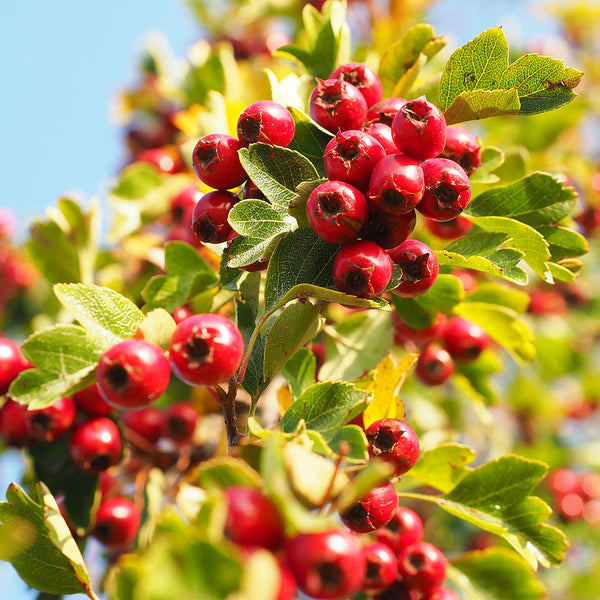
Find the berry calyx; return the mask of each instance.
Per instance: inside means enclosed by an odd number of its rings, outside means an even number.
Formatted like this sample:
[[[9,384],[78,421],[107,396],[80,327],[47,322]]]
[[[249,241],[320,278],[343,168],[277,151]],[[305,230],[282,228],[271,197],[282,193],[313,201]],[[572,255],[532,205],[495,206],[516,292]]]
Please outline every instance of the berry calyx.
[[[400,284],[391,292],[402,297],[410,298],[424,294],[432,287],[436,280],[439,272],[439,264],[434,252],[431,248],[419,240],[407,239],[398,246],[387,251],[393,262],[401,271]]]
[[[398,505],[398,496],[396,490],[389,481],[385,484],[371,489],[361,500],[354,503],[348,508],[340,514],[341,519],[348,528],[357,533],[365,533],[373,531],[387,524],[391,519]]]
[[[77,414],[75,403],[71,397],[63,397],[58,400],[46,408],[34,410],[30,410],[26,413],[26,417],[31,436],[34,440],[50,442],[60,437],[68,431],[74,424]]]
[[[375,594],[381,592],[391,586],[397,576],[398,565],[396,555],[389,546],[378,542],[373,542],[364,546],[363,550],[366,561],[366,572],[365,579],[362,590],[369,594]]]
[[[336,79],[341,78],[355,86],[360,91],[364,98],[368,108],[382,100],[383,92],[382,84],[380,79],[374,71],[364,63],[356,62],[350,62],[339,66],[330,74],[329,79]]]
[[[121,551],[132,547],[138,534],[141,522],[141,515],[139,510],[133,502],[123,496],[118,496],[103,501],[98,508],[93,534],[104,546],[114,551]]]
[[[368,450],[370,456],[379,458],[393,465],[394,469],[394,475],[398,476],[404,474],[414,466],[420,454],[420,447],[417,435],[413,428],[403,420],[386,418],[374,422],[366,429],[365,433],[369,443]]]
[[[163,414],[162,427],[162,435],[168,438],[178,441],[184,441],[192,439],[199,420],[199,415],[195,408],[190,404],[186,402],[178,402],[167,407]]]
[[[97,474],[118,463],[121,457],[123,446],[120,430],[112,420],[106,417],[97,417],[84,421],[75,427],[69,443],[69,453],[75,464],[86,473]]]
[[[317,85],[311,93],[309,104],[310,115],[318,124],[334,134],[339,130],[345,131],[350,129],[355,130],[360,129],[364,123],[367,113],[367,103],[358,88],[338,77],[338,79],[317,80]]]
[[[431,544],[426,542],[418,542],[405,548],[398,557],[398,572],[401,576],[402,580],[409,588],[417,590],[423,594],[430,593],[441,587],[445,580],[446,576],[447,561],[444,555],[438,548]]]
[[[372,206],[369,209],[369,214],[367,222],[360,233],[361,238],[375,242],[383,248],[387,250],[395,247],[399,245],[409,237],[414,230],[416,225],[416,212],[412,210],[400,215],[387,213]]]
[[[192,216],[192,230],[200,241],[206,243],[221,243],[226,241],[232,230],[230,225],[227,220],[231,208],[239,201],[239,197],[235,194],[229,191],[223,190],[216,190],[206,194],[199,199],[194,208]]]
[[[199,139],[192,152],[192,163],[194,171],[201,181],[207,185],[218,190],[226,190],[240,186],[247,179],[247,175],[239,160],[238,150],[244,147],[243,143],[237,139],[225,134],[213,133]]]
[[[465,362],[471,362],[477,359],[483,350],[489,346],[489,338],[485,331],[478,325],[462,317],[453,317],[446,324],[443,331],[443,338],[445,346],[453,358]]]
[[[391,127],[393,121],[397,113],[407,102],[404,98],[398,97],[389,97],[382,100],[369,108],[366,121],[367,125],[375,123],[381,123]],[[396,145],[396,151],[399,151]]]
[[[475,170],[481,166],[481,148],[476,138],[468,131],[462,128],[448,126],[447,131],[446,144],[440,156],[457,162],[465,171],[470,176]]]
[[[425,385],[439,385],[445,382],[454,374],[455,368],[454,361],[446,349],[434,344],[426,347],[420,354],[415,367],[415,374],[418,380]]]
[[[247,146],[251,143],[262,142],[283,147],[287,147],[291,142],[295,133],[295,121],[289,110],[282,105],[276,102],[266,100],[253,103],[241,113],[237,123],[237,134],[242,144]]]

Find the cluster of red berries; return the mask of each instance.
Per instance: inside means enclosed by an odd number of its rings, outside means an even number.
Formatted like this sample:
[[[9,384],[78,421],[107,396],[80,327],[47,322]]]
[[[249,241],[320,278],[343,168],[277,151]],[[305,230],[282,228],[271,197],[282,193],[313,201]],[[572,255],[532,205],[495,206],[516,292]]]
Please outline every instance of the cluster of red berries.
[[[561,467],[552,471],[548,477],[547,484],[553,496],[553,502],[559,515],[566,521],[574,521],[583,520],[592,525],[600,525],[600,475],[592,471],[578,471],[565,467]]]

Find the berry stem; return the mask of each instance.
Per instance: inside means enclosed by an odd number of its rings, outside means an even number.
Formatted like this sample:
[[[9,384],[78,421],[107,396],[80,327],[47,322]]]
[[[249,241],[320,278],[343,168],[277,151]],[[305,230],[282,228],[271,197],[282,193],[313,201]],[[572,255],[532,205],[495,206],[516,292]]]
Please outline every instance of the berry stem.
[[[230,452],[239,443],[240,435],[238,428],[237,414],[236,412],[235,403],[239,382],[235,376],[230,380],[228,391],[223,401],[223,413],[228,442],[228,448]]]

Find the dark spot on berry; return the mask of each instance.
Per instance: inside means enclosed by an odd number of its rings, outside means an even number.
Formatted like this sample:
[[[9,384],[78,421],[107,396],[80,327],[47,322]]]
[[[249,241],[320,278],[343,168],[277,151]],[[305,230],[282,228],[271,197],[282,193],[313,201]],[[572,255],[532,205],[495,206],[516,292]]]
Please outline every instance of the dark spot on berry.
[[[437,359],[432,359],[426,363],[426,369],[432,376],[436,377],[440,375],[444,372],[445,368],[443,362]]]
[[[370,581],[374,580],[378,578],[380,573],[380,565],[376,563],[371,561],[367,561],[366,572],[366,580],[370,580]]]
[[[107,370],[105,376],[107,383],[111,390],[117,393],[125,392],[129,385],[129,375],[126,369],[122,365],[117,363],[110,366]]]
[[[417,571],[422,568],[426,561],[425,556],[420,552],[412,554],[408,555],[408,561],[411,566]]]
[[[185,420],[181,418],[174,417],[170,417],[167,424],[168,429],[175,437],[179,437],[184,436],[188,434],[188,428]]]
[[[388,453],[392,451],[398,441],[396,437],[395,433],[388,428],[383,429],[379,429],[374,436],[372,440],[369,440],[374,449],[376,449],[380,452],[384,453]]]
[[[195,155],[200,166],[205,169],[211,166],[212,163],[217,159],[218,155],[216,147],[212,144],[204,144],[196,150]]]
[[[171,216],[173,221],[177,223],[181,222],[185,214],[183,207],[179,206],[177,206],[171,210]]]
[[[195,221],[193,225],[193,230],[198,237],[199,237],[201,241],[209,243],[217,243],[219,238],[219,231],[217,226],[209,219]]]
[[[49,415],[42,413],[37,413],[31,417],[31,425],[35,432],[43,434],[47,432],[51,429],[52,425],[52,421]]]
[[[392,211],[396,212],[402,209],[406,208],[407,204],[405,196],[397,190],[392,188],[385,188],[382,192],[382,205],[388,209]]]
[[[469,360],[474,360],[481,354],[482,348],[477,345],[472,345],[464,348],[462,352],[465,359]]]
[[[113,537],[113,529],[112,525],[106,522],[102,522],[97,524],[94,530],[94,535],[100,542],[105,543],[110,541]]]
[[[341,86],[329,86],[324,89],[321,95],[321,100],[322,104],[326,107],[335,108],[339,103],[342,99]]]
[[[402,275],[401,277],[402,281],[413,283],[417,283],[426,278],[431,276],[431,271],[428,264],[428,254],[423,254],[418,256],[413,259],[408,259],[408,257],[405,253],[404,258],[406,259],[401,262],[400,266],[402,270]]]
[[[408,119],[415,124],[423,124],[427,122],[429,111],[427,105],[423,103],[419,102],[408,102],[400,109]]]
[[[319,193],[317,200],[317,206],[320,210],[322,216],[328,218],[334,217],[341,213],[343,209],[341,199],[337,193]]]
[[[361,154],[359,146],[357,143],[351,140],[347,140],[338,144],[337,149],[340,156],[343,160],[351,161],[359,157]]]
[[[459,193],[455,186],[451,184],[441,182],[431,193],[436,200],[438,204],[437,208],[441,210],[453,205],[457,200],[459,196]]]
[[[401,527],[400,523],[397,519],[393,518],[385,525],[385,529],[390,531],[393,533],[397,533],[401,532],[403,528]]]
[[[238,128],[238,132],[243,139],[251,142],[255,142],[259,138],[261,131],[262,119],[260,113],[256,115],[249,115],[239,121]]]
[[[356,502],[353,506],[343,513],[342,518],[347,522],[353,524],[360,525],[364,525],[368,518],[369,514],[365,507],[361,502]]]
[[[91,470],[95,472],[99,472],[107,470],[112,464],[111,456],[105,454],[101,454],[96,456],[90,460],[89,465]]]
[[[204,339],[195,336],[187,345],[186,350],[188,358],[191,361],[199,363],[201,365],[205,363],[210,355],[211,351],[211,348],[208,342]]]
[[[342,79],[355,86],[359,88],[362,83],[362,78],[360,72],[357,70],[351,70],[343,73],[342,75]]]
[[[348,272],[343,279],[344,289],[349,293],[355,295],[360,295],[368,291],[369,287],[369,279],[367,273],[361,269],[356,269]]]
[[[337,590],[342,583],[344,578],[344,574],[340,567],[333,563],[329,562],[322,562],[316,569],[318,575],[322,583],[322,588],[324,591],[333,590]]]

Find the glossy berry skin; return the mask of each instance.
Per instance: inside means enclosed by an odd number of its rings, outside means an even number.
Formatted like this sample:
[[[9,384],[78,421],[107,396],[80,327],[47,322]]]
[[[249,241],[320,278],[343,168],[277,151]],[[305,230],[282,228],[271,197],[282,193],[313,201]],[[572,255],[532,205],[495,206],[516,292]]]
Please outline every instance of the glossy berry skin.
[[[312,228],[319,237],[327,242],[340,244],[348,242],[355,238],[367,220],[368,214],[367,202],[363,194],[356,187],[341,181],[327,181],[316,187],[310,195],[307,201],[306,208],[307,217]]]
[[[416,590],[424,594],[430,593],[441,587],[445,580],[446,576],[447,560],[441,551],[430,543],[424,542],[418,542],[405,548],[398,557],[398,572],[401,576],[402,580],[408,587]]]
[[[101,394],[97,382],[79,391],[74,393],[72,397],[78,409],[83,411],[89,415],[96,416],[104,416],[108,414],[113,410],[112,406],[105,402]]]
[[[435,221],[449,221],[459,216],[469,203],[471,198],[471,185],[467,175],[462,167],[456,162],[443,158],[434,158],[421,163],[423,171],[425,184],[425,191],[422,199],[417,208],[424,216]]]
[[[156,401],[165,391],[170,381],[170,370],[169,363],[161,348],[142,339],[132,338],[118,343],[107,350],[101,358],[97,370],[97,381],[101,395],[108,404],[117,408],[128,409],[135,409],[147,406]]]
[[[410,508],[398,505],[391,519],[386,525],[375,532],[375,537],[377,541],[386,545],[397,555],[406,547],[421,541],[423,536],[423,524],[421,519],[417,513]]]
[[[423,596],[421,600],[461,600],[459,596],[455,592],[448,588],[440,587],[434,591]]]
[[[208,313],[192,315],[178,324],[170,343],[170,356],[171,366],[177,377],[189,385],[202,386],[214,385],[228,381],[235,373],[240,365],[244,352],[244,341],[241,333],[235,324],[227,318],[217,314]]]
[[[313,598],[328,600],[340,600],[360,590],[363,584],[366,573],[366,559],[359,539],[349,531],[331,530],[317,533],[300,533],[286,542],[285,551],[287,562],[297,582],[298,589]]]
[[[382,123],[391,126],[395,117],[398,112],[407,102],[404,98],[398,97],[389,97],[382,100],[369,108],[366,121],[367,124],[378,123]]]
[[[475,170],[481,166],[481,148],[476,138],[468,131],[462,128],[449,126],[447,129],[447,135],[445,147],[441,154],[441,157],[450,159],[458,163],[465,171],[470,176]]]
[[[367,104],[361,92],[353,85],[341,79],[331,79],[325,80],[317,79],[317,85],[311,93],[309,104],[310,116],[320,125],[331,132],[361,129],[367,114]]]
[[[467,234],[473,228],[473,222],[460,215],[448,221],[436,221],[429,219],[425,219],[425,224],[428,230],[439,238],[446,240],[454,240]]]
[[[391,586],[397,576],[398,565],[396,555],[389,546],[378,542],[372,542],[364,546],[363,550],[366,560],[366,574],[363,586],[363,592],[370,594],[375,594],[381,592]]]
[[[369,204],[386,213],[397,215],[405,214],[416,207],[424,195],[424,181],[423,172],[418,161],[409,157],[398,154],[392,154],[387,156],[376,165],[371,175],[368,192],[368,198]]]
[[[393,262],[401,271],[400,284],[391,292],[402,297],[410,298],[424,294],[433,286],[439,273],[439,264],[434,252],[429,246],[418,240],[409,239],[398,246],[387,251]]]
[[[377,457],[393,465],[395,477],[404,474],[414,466],[420,454],[420,448],[417,434],[409,424],[402,420],[386,418],[373,422],[365,431],[366,436],[369,443],[368,452],[371,457]]]
[[[56,440],[67,432],[74,425],[77,414],[77,410],[74,402],[71,397],[63,397],[44,409],[28,410],[26,416],[31,437],[37,441],[44,441],[48,442]]]
[[[396,247],[408,238],[414,230],[416,225],[416,212],[411,210],[401,215],[395,215],[381,211],[372,205],[369,209],[369,214],[367,222],[360,233],[362,239],[373,241],[386,250]]]
[[[162,434],[163,424],[163,415],[162,411],[155,407],[152,406],[136,410],[128,411],[121,416],[126,428],[125,431],[126,436],[133,445],[137,445],[136,443],[137,435],[152,444],[158,441]]]
[[[364,63],[356,62],[350,62],[339,66],[330,74],[329,79],[336,79],[341,78],[355,86],[360,91],[364,98],[368,108],[382,100],[383,90],[381,81],[375,72]]]
[[[398,496],[395,489],[391,483],[387,482],[386,484],[373,488],[367,493],[365,497],[353,504],[340,515],[341,519],[348,528],[357,533],[368,533],[386,525],[391,519],[398,505]]]
[[[192,230],[201,242],[215,244],[225,242],[232,230],[227,220],[231,208],[239,201],[239,197],[230,191],[220,190],[216,190],[206,194],[199,199],[194,208],[192,216]]]
[[[373,298],[380,295],[385,289],[391,278],[393,270],[392,262],[388,254],[376,243],[366,240],[361,240],[350,243],[342,248],[334,260],[333,273],[335,285],[339,291],[364,298]]]
[[[406,102],[398,111],[391,125],[393,139],[400,152],[421,161],[436,157],[443,151],[446,141],[446,123],[443,113],[434,105],[423,96]]]
[[[274,551],[281,547],[284,541],[284,523],[277,507],[270,498],[265,495],[258,489],[244,486],[230,486],[223,491],[227,502],[227,513],[225,527],[225,536],[235,544],[246,547],[259,547]]]
[[[192,163],[194,171],[201,181],[207,185],[218,190],[226,190],[240,186],[247,179],[247,175],[239,160],[238,150],[244,147],[243,143],[237,139],[226,134],[212,133],[199,139],[192,152]]]
[[[10,447],[19,448],[31,445],[34,441],[31,435],[28,422],[28,409],[26,405],[22,405],[9,398],[7,399],[0,409],[0,438],[5,445]]]
[[[16,343],[9,339],[5,338],[0,338],[0,395],[4,395],[7,393],[11,383],[18,376],[20,372],[32,366],[23,356],[19,347]]]
[[[191,440],[193,436],[199,421],[199,415],[195,408],[190,404],[186,402],[178,402],[167,407],[164,411],[162,425],[162,435],[168,438],[178,441],[184,441]]]
[[[114,551],[125,550],[132,547],[138,534],[141,523],[141,515],[139,510],[133,502],[126,498],[117,496],[106,500],[101,503],[96,514],[96,520],[92,535],[105,546]]]
[[[174,174],[181,171],[183,165],[180,157],[175,152],[171,152],[164,148],[152,148],[141,152],[136,157],[135,162],[145,162],[153,165],[161,172],[165,174]]]
[[[368,123],[363,126],[363,131],[369,134],[381,144],[385,151],[386,155],[400,153],[393,140],[390,126],[384,123],[376,122]]]
[[[374,168],[386,155],[385,150],[377,140],[364,131],[358,130],[338,131],[332,140],[326,146],[324,154],[324,164],[327,177],[331,180],[343,181],[352,185],[365,192],[369,185],[369,179]]]
[[[117,425],[110,419],[106,417],[97,417],[84,421],[75,427],[69,443],[69,453],[74,463],[82,470],[87,473],[96,474],[106,470],[120,461],[123,448],[121,433]]]
[[[489,338],[485,331],[478,325],[462,317],[452,317],[445,326],[443,332],[443,338],[445,346],[454,359],[464,362],[471,362],[477,359],[483,350],[489,346]]]
[[[443,329],[447,321],[447,316],[443,313],[438,313],[434,322],[431,326],[418,329],[413,328],[403,321],[397,312],[392,312],[392,321],[394,325],[395,341],[398,343],[406,343],[408,340],[417,344],[426,345],[433,341],[441,338]]]
[[[420,354],[415,367],[415,374],[418,380],[422,383],[430,386],[442,384],[450,378],[455,372],[455,363],[448,351],[440,346],[433,344],[426,347]]]
[[[192,315],[191,310],[186,305],[182,305],[175,309],[171,314],[176,324],[180,323],[184,319]]]
[[[251,143],[262,142],[283,147],[287,147],[291,142],[295,133],[295,122],[293,116],[287,108],[276,102],[265,100],[250,104],[241,114],[237,123],[237,133],[240,141],[246,146]]]

